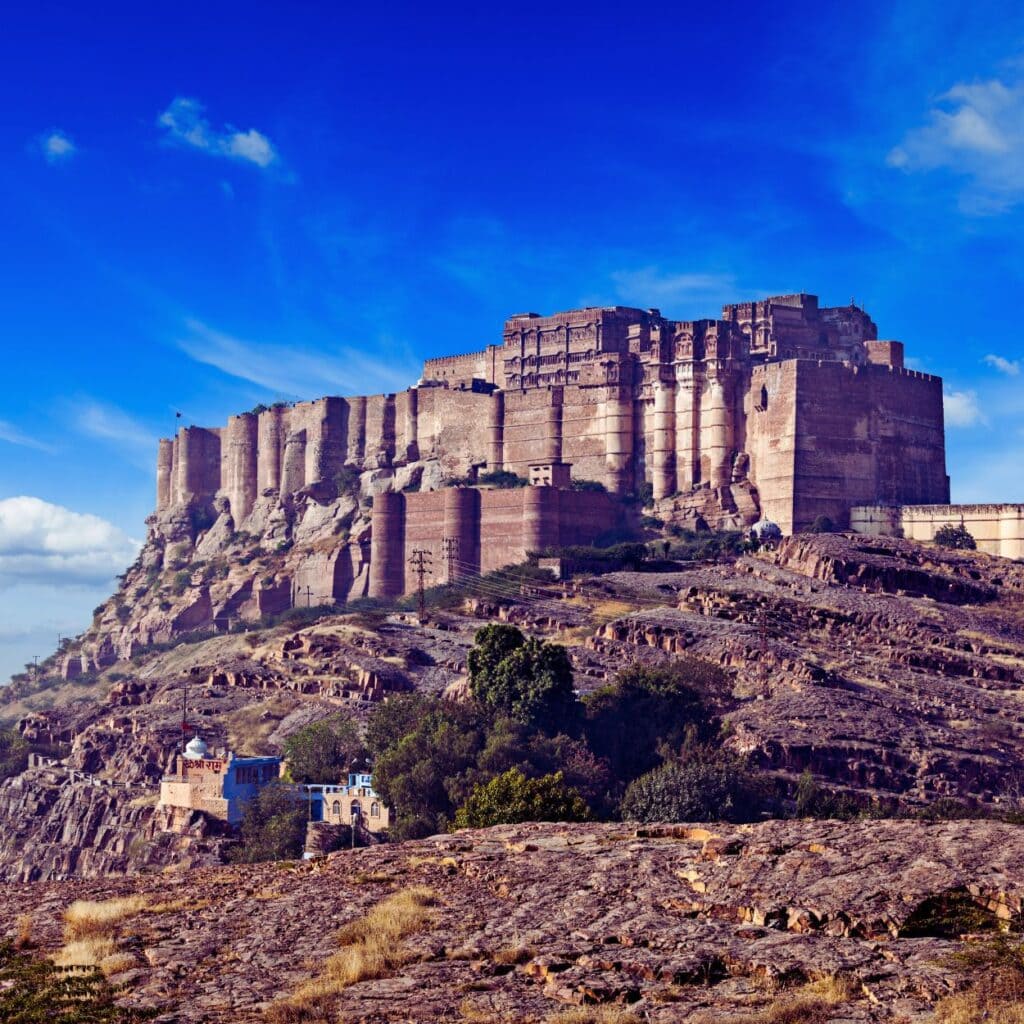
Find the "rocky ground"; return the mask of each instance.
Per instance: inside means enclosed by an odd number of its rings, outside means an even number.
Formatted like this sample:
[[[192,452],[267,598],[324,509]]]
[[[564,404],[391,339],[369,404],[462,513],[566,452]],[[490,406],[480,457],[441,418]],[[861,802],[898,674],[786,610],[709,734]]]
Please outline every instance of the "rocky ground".
[[[380,979],[357,982],[340,992],[326,1020],[378,1022],[478,1021],[545,1022],[575,1004],[630,1004],[640,1021],[745,1021],[804,980],[848,979],[847,997],[819,1020],[925,1022],[935,1002],[963,981],[948,961],[965,933],[1018,924],[1024,895],[1024,848],[1019,827],[988,822],[788,822],[737,826],[521,825],[448,835],[412,843],[333,854],[319,862],[223,867],[126,879],[0,886],[6,922],[27,913],[35,940],[46,953],[61,945],[61,914],[72,900],[142,894],[146,907],[119,924],[117,942],[122,961],[112,980],[125,984],[125,1003],[160,1007],[165,1022],[245,1022],[261,1020],[265,1008],[322,971],[325,958],[338,949],[337,931],[395,892],[416,884],[430,888],[439,900],[430,923],[405,940],[411,960]]]
[[[0,785],[0,878],[23,881],[153,870],[179,863],[195,865],[217,861],[222,843],[201,818],[181,825],[181,836],[167,837],[155,806],[158,784],[181,740],[182,699],[187,696],[188,720],[212,745],[251,755],[276,751],[288,733],[319,716],[341,712],[363,720],[379,698],[409,689],[456,694],[465,687],[465,661],[476,628],[493,618],[515,622],[528,632],[569,645],[580,691],[593,690],[631,660],[663,661],[685,649],[724,667],[732,680],[728,743],[792,783],[807,768],[822,783],[920,806],[943,796],[976,800],[995,811],[1019,804],[1024,790],[1024,565],[984,555],[954,553],[901,541],[831,536],[800,536],[773,551],[712,563],[661,563],[646,571],[577,578],[569,585],[504,587],[468,581],[464,606],[434,613],[424,626],[411,614],[366,613],[328,616],[304,628],[285,625],[216,637],[116,662],[87,684],[75,680],[20,701],[20,729],[35,743],[54,744],[62,764],[31,770]]]

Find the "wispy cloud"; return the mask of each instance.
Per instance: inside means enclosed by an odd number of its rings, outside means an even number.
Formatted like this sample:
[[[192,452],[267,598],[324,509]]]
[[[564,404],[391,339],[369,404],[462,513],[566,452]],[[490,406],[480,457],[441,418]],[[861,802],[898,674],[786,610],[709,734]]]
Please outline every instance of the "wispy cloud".
[[[403,359],[376,359],[355,348],[339,346],[337,357],[288,345],[247,341],[216,330],[197,320],[189,320],[187,324],[190,334],[178,341],[179,347],[196,361],[212,366],[231,376],[260,385],[272,394],[310,399],[330,393],[361,394],[402,389],[414,382],[419,372],[418,368],[404,363]]]
[[[643,306],[656,305],[668,305],[699,299],[710,302],[727,301],[737,293],[737,284],[734,275],[726,273],[698,272],[666,272],[655,266],[649,266],[631,270],[613,271],[611,277],[618,295],[622,300]]]
[[[75,403],[76,423],[79,430],[94,437],[131,445],[155,445],[155,435],[147,428],[127,413],[117,407],[87,399]]]
[[[229,124],[216,129],[204,115],[205,107],[196,99],[180,96],[174,99],[169,106],[158,118],[158,125],[165,129],[165,139],[169,142],[193,148],[211,155],[253,164],[264,169],[279,162],[279,156],[273,144],[267,136],[254,128],[242,131]]]
[[[1019,376],[1021,365],[1019,360],[1010,360],[998,355],[993,354],[989,354],[984,357],[983,361],[1001,373],[1010,376]]]
[[[0,420],[0,441],[53,454],[57,450],[52,446],[28,435],[12,424],[6,421]]]
[[[58,164],[68,161],[77,154],[78,148],[70,137],[63,131],[55,129],[38,137],[36,141],[38,149],[46,161],[51,164]]]
[[[947,390],[943,394],[945,422],[947,426],[962,427],[967,427],[987,422],[979,404],[977,392],[970,389],[963,390]]]
[[[965,178],[968,186],[961,198],[961,208],[972,214],[993,214],[1009,209],[1024,196],[1024,80],[1005,81],[992,79],[955,85],[940,97],[929,112],[925,123],[907,133],[902,142],[888,153],[887,163],[908,173],[946,169]]]

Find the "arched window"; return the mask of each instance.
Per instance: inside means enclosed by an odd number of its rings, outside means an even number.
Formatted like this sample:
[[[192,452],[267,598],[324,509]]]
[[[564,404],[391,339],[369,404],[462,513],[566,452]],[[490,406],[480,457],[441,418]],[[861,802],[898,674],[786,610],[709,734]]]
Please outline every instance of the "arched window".
[[[760,394],[760,400],[759,407],[762,411],[767,410],[768,404],[768,392],[766,386],[762,386]]]
[[[332,814],[336,817],[340,817],[341,813],[341,804],[339,800],[334,800],[332,807]]]
[[[370,810],[370,816],[375,818],[380,816],[380,807],[378,802],[372,802]]]

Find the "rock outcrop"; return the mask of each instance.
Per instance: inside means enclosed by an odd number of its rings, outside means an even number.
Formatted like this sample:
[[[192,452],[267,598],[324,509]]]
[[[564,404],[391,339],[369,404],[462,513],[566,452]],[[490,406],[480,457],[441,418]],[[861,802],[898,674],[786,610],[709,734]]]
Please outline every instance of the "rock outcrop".
[[[1019,925],[1024,888],[1024,851],[1017,826],[979,822],[872,822],[772,822],[756,825],[519,825],[334,854],[316,863],[228,867],[133,879],[0,886],[5,920],[26,912],[45,950],[59,944],[60,914],[73,899],[141,894],[150,907],[122,925],[124,1003],[163,1008],[162,1020],[242,1024],[259,1021],[265,1007],[317,974],[337,945],[337,930],[391,894],[413,884],[427,886],[439,899],[431,924],[406,940],[410,961],[381,978],[357,982],[338,994],[330,1019],[367,1022],[502,1021],[544,1022],[561,1009],[584,1003],[628,1005],[644,1020],[661,1022],[745,1019],[802,980],[846,978],[848,1000],[833,1011],[843,1021],[927,1022],[935,1001],[962,983],[948,961],[964,934]]]

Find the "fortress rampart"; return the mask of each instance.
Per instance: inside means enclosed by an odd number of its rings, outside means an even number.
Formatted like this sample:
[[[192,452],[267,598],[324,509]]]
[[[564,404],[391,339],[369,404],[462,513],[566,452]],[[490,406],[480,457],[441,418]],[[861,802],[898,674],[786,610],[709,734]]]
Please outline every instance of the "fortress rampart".
[[[384,493],[374,496],[369,597],[393,598],[415,591],[418,581],[412,563],[414,553],[422,552],[429,571],[424,581],[426,586],[457,581],[460,577],[487,573],[507,565],[524,561],[528,553],[556,546],[593,543],[599,536],[620,524],[623,506],[610,495],[544,486],[505,489],[454,487],[427,493]]]
[[[855,532],[872,535],[900,536],[919,541],[931,541],[939,528],[946,525],[957,526],[963,525],[974,538],[979,550],[1009,558],[1024,559],[1024,504],[974,504],[944,505],[858,506],[851,509],[851,527]]]
[[[501,342],[472,353],[427,361],[419,385],[397,394],[323,399],[235,415],[224,428],[189,427],[159,445],[157,475],[157,512],[196,502],[226,501],[237,528],[261,505],[314,489],[322,498],[343,472],[371,473],[378,492],[400,467],[433,460],[439,468],[432,481],[460,478],[479,470],[507,470],[526,477],[531,465],[569,463],[575,479],[601,482],[612,496],[639,495],[649,487],[656,501],[709,514],[719,509],[721,522],[759,512],[790,532],[825,514],[839,526],[848,526],[850,505],[945,504],[949,499],[940,378],[905,370],[902,343],[879,339],[874,321],[859,307],[820,307],[815,295],[795,294],[722,307],[721,318],[673,322],[654,309],[592,307],[544,316],[521,313],[506,320]],[[480,516],[499,513],[500,500],[557,503],[562,499],[483,495],[473,512],[448,510],[453,530],[459,516],[475,519],[465,543],[481,544]],[[445,516],[425,511],[433,500],[409,495],[381,516],[401,517],[406,536],[416,536],[424,514],[434,528]],[[384,547],[373,541],[374,576],[385,590],[398,586]],[[562,533],[561,514],[553,505],[541,507],[539,532]],[[595,494],[584,491],[578,513]]]

